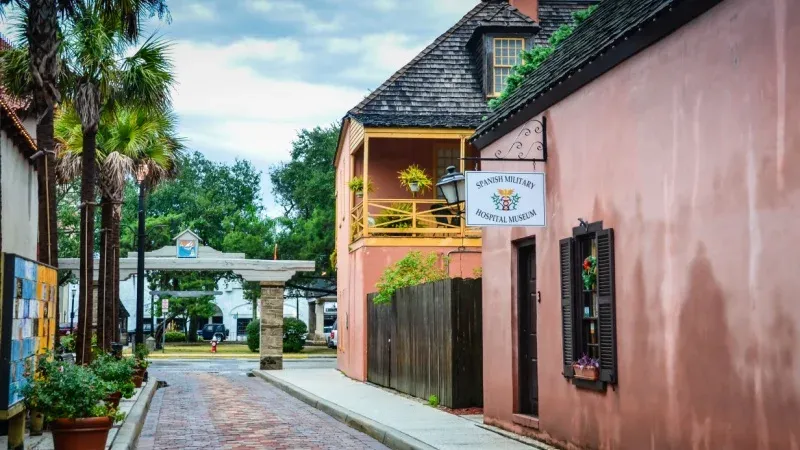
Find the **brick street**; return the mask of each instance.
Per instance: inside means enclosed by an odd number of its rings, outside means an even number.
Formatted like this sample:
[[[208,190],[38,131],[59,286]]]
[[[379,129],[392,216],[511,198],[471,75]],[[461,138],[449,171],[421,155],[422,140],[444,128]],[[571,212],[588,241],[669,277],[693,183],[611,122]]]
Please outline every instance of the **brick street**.
[[[386,449],[383,445],[366,435],[356,431],[314,408],[305,404],[258,378],[247,377],[245,367],[254,364],[240,361],[216,362],[157,362],[150,367],[151,376],[167,382],[169,386],[158,390],[152,402],[138,445],[138,450],[171,449]]]

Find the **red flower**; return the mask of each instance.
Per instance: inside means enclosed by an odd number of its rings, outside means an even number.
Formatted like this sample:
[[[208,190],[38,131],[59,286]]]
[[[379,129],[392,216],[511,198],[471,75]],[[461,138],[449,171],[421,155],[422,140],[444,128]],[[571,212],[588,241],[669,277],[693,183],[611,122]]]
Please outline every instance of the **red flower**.
[[[588,259],[586,259],[583,264],[583,269],[589,271],[591,267],[591,264]]]

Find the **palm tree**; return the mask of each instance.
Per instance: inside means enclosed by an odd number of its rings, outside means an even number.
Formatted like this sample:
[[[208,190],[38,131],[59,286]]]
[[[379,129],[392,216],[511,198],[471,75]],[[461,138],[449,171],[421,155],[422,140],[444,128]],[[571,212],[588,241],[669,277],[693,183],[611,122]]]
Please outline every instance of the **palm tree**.
[[[105,349],[110,349],[111,342],[119,338],[116,332],[119,278],[119,261],[121,209],[126,180],[142,167],[146,167],[148,187],[153,187],[161,181],[173,177],[176,173],[178,160],[183,148],[179,139],[175,137],[176,119],[172,113],[123,107],[114,114],[105,115],[101,118],[97,136],[97,159],[99,167],[99,186],[101,194],[101,222],[98,299],[98,343]],[[58,173],[65,181],[76,178],[81,171],[83,144],[82,124],[74,109],[68,109],[57,115],[55,130],[56,141],[60,149],[58,153]]]
[[[80,120],[82,136],[81,168],[80,279],[80,302],[76,346],[78,363],[88,363],[91,359],[91,329],[93,300],[92,295],[94,242],[93,238],[95,201],[97,136],[101,115],[114,113],[122,99],[125,104],[154,111],[164,110],[170,105],[170,91],[173,83],[172,66],[167,56],[168,46],[165,42],[150,38],[130,56],[126,57],[131,47],[123,32],[124,28],[119,21],[105,17],[100,2],[87,0],[77,6],[73,19],[69,21],[64,33],[65,65],[75,84],[66,93]]]
[[[25,94],[31,94],[33,111],[37,119],[36,127],[37,147],[43,154],[38,163],[39,221],[38,245],[40,262],[58,267],[57,247],[58,237],[57,229],[55,179],[54,175],[55,157],[53,137],[54,109],[61,99],[59,81],[59,15],[65,18],[73,16],[83,0],[0,0],[0,11],[9,4],[15,4],[23,11],[25,19],[25,39],[28,43],[26,87]],[[124,37],[133,42],[141,31],[140,19],[145,15],[170,18],[165,0],[96,0],[97,7],[104,18],[116,20]]]

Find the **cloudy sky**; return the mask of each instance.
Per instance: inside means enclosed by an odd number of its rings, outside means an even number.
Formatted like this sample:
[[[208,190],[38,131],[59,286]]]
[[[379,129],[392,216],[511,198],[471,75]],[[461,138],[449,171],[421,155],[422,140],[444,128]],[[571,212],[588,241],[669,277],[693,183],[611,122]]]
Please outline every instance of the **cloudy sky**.
[[[173,55],[178,83],[174,96],[175,108],[180,117],[182,132],[192,149],[200,150],[212,160],[229,161],[238,158],[249,159],[265,174],[271,164],[288,159],[291,142],[299,129],[332,123],[341,119],[345,113],[475,5],[479,0],[169,0],[172,23],[154,23],[158,34],[174,41]],[[264,175],[263,196],[271,214],[277,213],[267,181]]]

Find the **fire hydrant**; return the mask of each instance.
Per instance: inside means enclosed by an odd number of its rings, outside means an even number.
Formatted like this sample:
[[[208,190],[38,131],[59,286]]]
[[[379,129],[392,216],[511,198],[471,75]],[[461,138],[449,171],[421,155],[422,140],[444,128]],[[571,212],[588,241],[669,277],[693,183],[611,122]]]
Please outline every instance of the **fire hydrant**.
[[[212,353],[216,353],[217,351],[217,340],[216,335],[211,341],[211,351]]]

